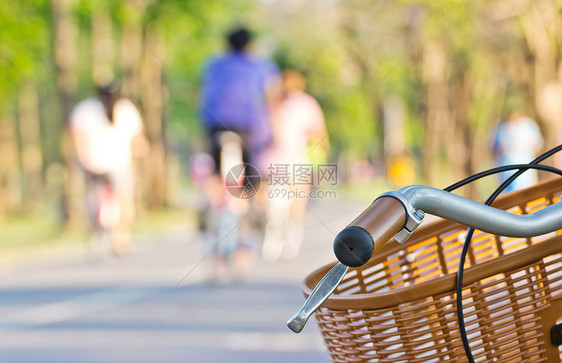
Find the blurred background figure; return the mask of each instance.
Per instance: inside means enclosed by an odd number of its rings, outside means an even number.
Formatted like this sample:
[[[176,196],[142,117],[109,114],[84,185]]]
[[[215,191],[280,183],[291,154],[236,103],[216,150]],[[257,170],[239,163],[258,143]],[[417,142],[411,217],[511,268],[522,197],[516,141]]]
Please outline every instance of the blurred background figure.
[[[310,191],[316,179],[312,175],[301,183],[295,180],[298,166],[312,167],[314,162],[325,161],[329,148],[329,143],[327,137],[324,116],[319,104],[314,98],[305,92],[305,80],[303,75],[294,70],[285,70],[282,75],[283,85],[283,97],[274,109],[273,118],[273,142],[268,151],[266,160],[269,164],[270,180],[275,180],[275,170],[287,170],[291,176],[288,185],[281,185],[282,188],[287,188],[287,192],[268,198],[267,220],[262,255],[266,260],[274,261],[280,258],[293,259],[298,255],[302,242],[304,227],[304,217]],[[275,188],[275,183],[271,183],[270,187]]]
[[[493,132],[493,150],[495,161],[497,166],[528,163],[534,159],[543,146],[543,138],[537,125],[534,121],[523,113],[519,111],[513,113],[506,119],[501,120],[499,124]],[[512,191],[522,189],[534,185],[537,181],[537,174],[535,170],[528,170],[510,184],[507,190]],[[505,181],[513,172],[500,173],[500,182]]]
[[[207,219],[210,223],[205,223],[210,233],[214,258],[213,267],[213,280],[217,282],[225,279],[232,261],[235,277],[242,278],[248,273],[253,263],[254,250],[259,242],[259,235],[256,229],[256,214],[251,211],[257,207],[253,195],[231,195],[226,190],[225,178],[229,175],[234,183],[244,191],[249,182],[244,167],[236,175],[230,174],[233,167],[242,164],[260,165],[262,153],[271,141],[270,106],[279,92],[278,70],[275,64],[268,59],[255,57],[249,53],[252,35],[248,29],[242,27],[232,30],[227,37],[228,51],[224,54],[211,60],[205,68],[201,96],[202,122],[208,134],[211,146],[210,151],[215,167],[215,175],[209,179],[205,188],[210,208]]]
[[[118,86],[108,86],[99,89],[99,98],[89,98],[77,104],[70,116],[69,123],[78,160],[86,175],[87,181],[87,208],[94,232],[109,231],[112,252],[119,255],[129,251],[131,226],[134,219],[135,203],[134,192],[135,188],[134,159],[146,155],[149,148],[148,143],[144,136],[142,120],[138,110],[130,100],[118,97]]]
[[[205,66],[202,92],[201,97],[203,125],[208,132],[211,143],[211,151],[217,167],[217,171],[221,169],[220,162],[220,146],[219,137],[222,131],[229,131],[238,134],[242,140],[244,162],[252,163],[258,165],[259,156],[271,141],[270,116],[270,105],[273,99],[277,97],[279,87],[277,66],[270,60],[265,58],[258,58],[250,54],[252,35],[248,29],[241,27],[232,31],[227,38],[229,50],[223,55],[213,59]]]

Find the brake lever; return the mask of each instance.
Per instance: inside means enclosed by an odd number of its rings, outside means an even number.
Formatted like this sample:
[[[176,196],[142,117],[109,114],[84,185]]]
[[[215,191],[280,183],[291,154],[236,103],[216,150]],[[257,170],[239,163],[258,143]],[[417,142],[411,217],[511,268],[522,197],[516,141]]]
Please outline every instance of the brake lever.
[[[324,303],[335,290],[339,284],[343,279],[349,268],[349,267],[341,263],[338,263],[328,272],[316,286],[299,311],[288,320],[287,325],[294,333],[300,333],[303,329],[311,315]]]

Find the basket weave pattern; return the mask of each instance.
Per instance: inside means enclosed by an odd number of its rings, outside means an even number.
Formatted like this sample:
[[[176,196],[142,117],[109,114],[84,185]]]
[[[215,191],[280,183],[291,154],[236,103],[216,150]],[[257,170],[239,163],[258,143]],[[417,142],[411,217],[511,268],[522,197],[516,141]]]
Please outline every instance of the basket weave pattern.
[[[419,229],[405,245],[390,242],[382,253],[360,268],[350,270],[334,294],[315,314],[332,362],[436,362],[441,361],[466,362],[457,322],[455,291],[455,281],[458,262],[467,227],[443,220]],[[550,328],[562,319],[562,239],[561,230],[551,234],[532,238],[507,238],[476,231],[466,263],[463,291],[464,317],[470,344],[476,362],[562,362],[562,352],[550,343]],[[562,189],[562,182],[555,179],[525,190],[507,195],[496,202],[494,206],[519,214],[531,213],[559,200]],[[303,286],[306,296],[331,266],[327,266],[308,277]]]

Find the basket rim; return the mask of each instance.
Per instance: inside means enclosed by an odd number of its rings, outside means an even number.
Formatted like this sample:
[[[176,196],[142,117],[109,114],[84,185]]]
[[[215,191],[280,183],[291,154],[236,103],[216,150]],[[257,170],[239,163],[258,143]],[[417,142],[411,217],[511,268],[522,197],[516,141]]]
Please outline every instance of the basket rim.
[[[409,286],[400,287],[388,291],[365,293],[349,295],[332,295],[322,306],[336,310],[360,309],[364,310],[389,308],[404,303],[454,291],[456,287],[456,273],[450,273],[443,276]],[[545,241],[506,255],[471,266],[464,273],[463,286],[471,284],[480,280],[528,265],[550,255],[562,252],[562,234]],[[307,298],[311,293],[316,281],[327,273],[336,263],[332,263],[318,269],[310,275],[302,284],[303,292]]]
[[[375,292],[346,295],[333,294],[329,299],[324,302],[323,306],[335,310],[344,310],[355,309],[368,310],[389,308],[404,303],[450,292],[456,290],[456,272],[454,272],[409,286],[400,287],[382,292]],[[464,271],[463,285],[465,286],[489,277],[531,264],[543,258],[556,253],[562,252],[562,235],[558,235],[549,239],[509,254],[500,256],[471,266]],[[560,178],[553,178],[527,189],[507,194],[494,203],[495,207],[504,209],[519,204],[518,201],[528,199],[529,195],[546,196],[561,191]],[[430,231],[446,231],[459,225],[446,220],[440,220],[421,228],[413,239],[403,245],[393,242],[388,244],[379,255],[372,259],[368,264],[357,269],[350,269],[350,271],[365,269],[384,260],[388,255],[404,249],[423,238],[428,238],[423,232]],[[301,285],[304,295],[308,297],[318,282],[337,262],[333,262],[317,269],[305,278]]]

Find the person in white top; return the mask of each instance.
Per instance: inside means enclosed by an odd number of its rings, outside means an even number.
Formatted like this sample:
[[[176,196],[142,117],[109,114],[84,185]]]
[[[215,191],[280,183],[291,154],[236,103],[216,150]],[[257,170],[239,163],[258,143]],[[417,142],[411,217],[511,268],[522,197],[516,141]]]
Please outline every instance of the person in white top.
[[[79,103],[74,109],[69,118],[69,124],[75,147],[77,159],[91,182],[103,180],[109,185],[114,198],[109,198],[106,203],[101,203],[100,210],[96,211],[100,223],[111,231],[110,236],[112,249],[117,254],[125,253],[130,248],[130,230],[134,217],[134,195],[135,179],[133,162],[135,158],[143,156],[148,152],[148,143],[143,133],[143,125],[139,111],[130,100],[123,98],[118,98],[115,87],[105,87],[100,89],[100,98],[89,98]]]
[[[520,112],[516,112],[506,119],[501,121],[493,134],[493,148],[496,164],[498,166],[514,164],[523,164],[531,162],[537,155],[540,150],[543,146],[543,138],[537,125],[532,119]],[[534,185],[537,181],[537,174],[535,170],[527,170],[510,184],[506,190],[511,191],[522,189]],[[503,182],[515,172],[506,172],[500,174],[500,181]]]

